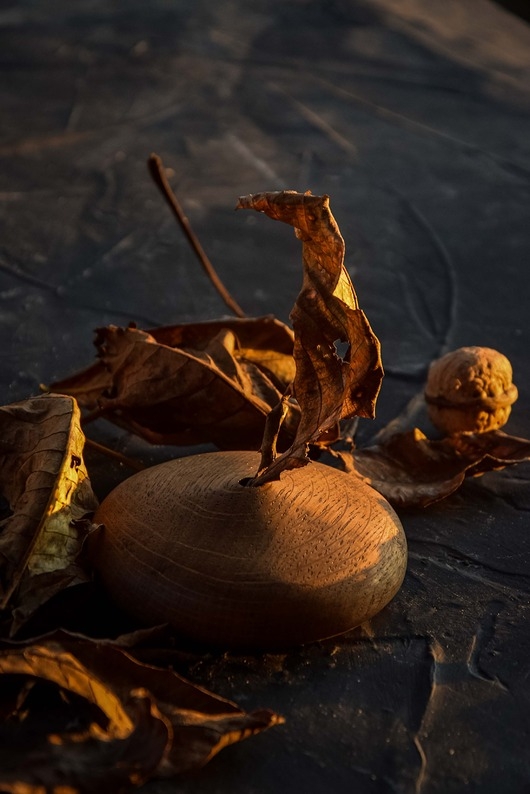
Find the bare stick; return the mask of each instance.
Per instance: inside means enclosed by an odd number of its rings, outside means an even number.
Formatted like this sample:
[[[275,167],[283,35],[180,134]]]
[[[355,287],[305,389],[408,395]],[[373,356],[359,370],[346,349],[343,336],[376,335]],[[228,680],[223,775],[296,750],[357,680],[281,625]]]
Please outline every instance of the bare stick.
[[[148,467],[141,463],[118,452],[106,446],[85,437],[85,445],[97,452],[113,459],[133,470],[137,471],[141,471]]]
[[[220,296],[235,316],[242,318],[246,317],[245,313],[230,294],[220,279],[207,255],[201,245],[169,184],[161,158],[154,153],[149,156],[148,165],[152,178],[166,200],[168,204],[207,275]]]

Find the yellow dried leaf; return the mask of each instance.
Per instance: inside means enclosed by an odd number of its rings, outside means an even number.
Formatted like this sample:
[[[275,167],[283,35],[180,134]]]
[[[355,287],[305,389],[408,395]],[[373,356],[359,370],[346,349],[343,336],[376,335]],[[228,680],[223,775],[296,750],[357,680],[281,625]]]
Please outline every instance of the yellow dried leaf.
[[[66,585],[86,580],[85,576],[77,561],[89,523],[83,520],[97,505],[83,460],[84,436],[80,426],[80,413],[75,399],[62,395],[44,395],[0,408],[0,431],[3,442],[0,452],[0,476],[2,493],[9,503],[12,514],[3,520],[0,538],[0,608],[5,609],[8,605],[17,611],[17,625],[21,622],[48,598]]]

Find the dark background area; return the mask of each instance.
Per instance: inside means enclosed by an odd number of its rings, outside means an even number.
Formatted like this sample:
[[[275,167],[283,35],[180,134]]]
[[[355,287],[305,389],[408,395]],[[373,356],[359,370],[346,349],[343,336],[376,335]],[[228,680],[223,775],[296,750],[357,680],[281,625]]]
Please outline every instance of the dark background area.
[[[496,0],[500,5],[508,10],[526,20],[530,20],[530,8],[526,0]]]
[[[328,194],[347,246],[346,261],[362,305],[382,343],[386,374],[375,423],[362,422],[361,441],[398,414],[422,387],[429,362],[450,349],[475,344],[497,348],[511,359],[520,395],[506,430],[517,436],[530,437],[529,326],[530,30],[526,22],[489,0],[369,0],[221,2],[162,0],[111,3],[100,0],[33,2],[4,2],[0,10],[0,223],[0,375],[4,404],[38,393],[39,387],[91,363],[93,328],[135,320],[142,327],[223,316],[225,308],[207,281],[149,177],[145,160],[155,150],[171,170],[171,182],[194,228],[226,284],[249,315],[274,314],[286,321],[300,282],[300,250],[290,228],[233,209],[239,194],[288,188]],[[283,791],[440,794],[463,792],[524,794],[530,788],[529,717],[530,470],[527,464],[470,481],[439,506],[401,513],[409,544],[409,568],[403,588],[383,614],[341,639],[275,655],[210,654],[194,664],[189,676],[247,708],[270,707],[285,715],[286,725],[227,750],[201,771],[180,780],[146,784],[145,793],[265,794]],[[94,432],[124,453],[154,460],[169,454],[102,425]],[[87,458],[100,497],[124,474],[97,457]]]

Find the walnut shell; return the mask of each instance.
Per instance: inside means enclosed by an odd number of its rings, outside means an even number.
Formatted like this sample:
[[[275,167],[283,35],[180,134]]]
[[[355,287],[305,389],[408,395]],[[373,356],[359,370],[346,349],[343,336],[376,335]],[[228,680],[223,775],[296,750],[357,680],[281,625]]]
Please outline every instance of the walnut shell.
[[[146,624],[170,623],[188,637],[201,642],[235,648],[277,649],[341,634],[374,615],[386,605],[398,591],[404,577],[407,558],[405,535],[397,515],[383,497],[355,476],[318,463],[283,473],[280,480],[258,487],[243,486],[238,481],[255,473],[260,456],[252,452],[217,452],[167,462],[134,475],[109,494],[96,513],[95,522],[105,526],[92,539],[91,556],[111,597],[121,606]]]
[[[507,422],[512,406],[518,395],[517,389],[512,382],[512,368],[509,360],[498,351],[484,347],[472,346],[460,348],[445,355],[431,364],[425,390],[425,395],[430,420],[442,432],[449,435],[460,432],[471,432],[480,433],[500,428]]]

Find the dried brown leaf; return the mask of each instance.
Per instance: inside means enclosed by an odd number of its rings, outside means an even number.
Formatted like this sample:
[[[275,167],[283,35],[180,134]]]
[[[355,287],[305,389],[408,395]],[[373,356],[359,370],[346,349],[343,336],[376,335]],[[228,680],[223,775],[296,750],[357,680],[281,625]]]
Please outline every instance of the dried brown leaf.
[[[190,323],[161,327],[150,331],[157,342],[171,347],[195,350],[201,350],[208,346],[210,340],[224,330],[230,330],[238,341],[234,356],[241,362],[251,362],[260,368],[282,392],[294,380],[295,368],[293,353],[294,336],[291,329],[271,315],[259,318],[234,319],[230,318],[200,323]]]
[[[490,471],[500,470],[504,468],[530,459],[530,440],[510,435],[500,430],[494,430],[483,433],[462,433],[451,436],[447,440],[453,444],[457,454],[469,460],[471,464],[466,471],[466,476],[477,476]]]
[[[498,430],[479,434],[461,433],[438,440],[429,440],[418,428],[402,433],[395,433],[378,445],[354,450],[351,457],[352,469],[396,507],[423,507],[447,497],[461,485],[465,477],[476,476],[530,459],[530,441],[508,435]]]
[[[13,513],[0,524],[0,608],[13,607],[15,619],[14,627],[20,625],[34,610],[62,588],[86,580],[86,575],[78,563],[78,557],[85,537],[91,526],[87,517],[97,506],[83,460],[84,436],[80,427],[80,413],[74,398],[60,395],[45,395],[0,408],[0,474],[1,490]]]
[[[344,418],[355,416],[373,417],[383,372],[380,355],[380,345],[358,303],[356,294],[344,263],[344,242],[330,209],[328,196],[316,196],[289,191],[261,193],[239,198],[238,208],[253,209],[294,226],[298,237],[302,240],[304,273],[302,288],[291,314],[295,337],[294,354],[297,369],[292,390],[302,413],[296,436],[290,448],[274,460],[252,483],[258,485],[279,477],[282,470],[304,466],[308,462],[307,449],[309,444],[317,442],[320,436]],[[337,343],[347,343],[348,349],[343,358],[337,351]],[[271,458],[270,450],[262,449],[264,464]]]
[[[0,746],[0,786],[5,792],[36,794],[62,786],[73,792],[124,792],[153,776],[170,776],[201,766],[227,745],[251,736],[284,721],[270,710],[246,714],[237,705],[190,683],[176,673],[140,663],[112,643],[96,642],[61,632],[55,636],[33,644],[4,646],[0,653],[0,674],[35,678],[49,682],[63,693],[72,693],[86,704],[96,708],[87,724],[67,726],[51,735],[47,734],[46,719],[40,725],[30,711],[18,725],[9,720],[0,730],[3,740]]]
[[[74,395],[83,407],[101,409],[109,419],[153,443],[186,444],[212,442],[225,449],[250,449],[259,447],[267,414],[280,399],[281,393],[294,374],[292,331],[272,317],[231,320],[163,327],[147,332],[134,328],[109,327],[99,330],[96,340],[99,361],[88,369],[52,385],[53,389]],[[284,426],[285,445],[293,437],[298,420],[298,410],[292,405]]]

